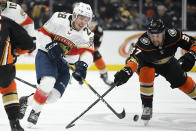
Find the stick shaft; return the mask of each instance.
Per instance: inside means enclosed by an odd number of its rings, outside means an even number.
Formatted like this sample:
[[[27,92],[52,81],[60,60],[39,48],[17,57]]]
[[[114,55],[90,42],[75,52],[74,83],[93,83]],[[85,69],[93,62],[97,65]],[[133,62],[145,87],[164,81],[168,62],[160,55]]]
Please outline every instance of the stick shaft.
[[[38,87],[34,84],[32,84],[20,78],[16,77],[15,78],[15,79],[21,82],[30,86],[34,88],[36,88]]]

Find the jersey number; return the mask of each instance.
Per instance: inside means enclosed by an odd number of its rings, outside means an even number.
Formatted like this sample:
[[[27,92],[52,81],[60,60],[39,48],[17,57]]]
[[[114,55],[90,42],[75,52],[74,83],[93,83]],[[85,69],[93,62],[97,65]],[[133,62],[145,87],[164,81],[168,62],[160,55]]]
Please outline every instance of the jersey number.
[[[64,20],[67,16],[66,13],[58,13],[58,16],[56,17],[60,18],[64,18]]]
[[[183,34],[182,39],[188,42],[190,41],[190,38],[188,36],[184,35]]]
[[[10,3],[9,8],[11,8],[16,9],[17,5],[16,3]]]
[[[90,29],[89,29],[86,27],[82,30],[87,31],[87,35],[90,35],[91,33]]]

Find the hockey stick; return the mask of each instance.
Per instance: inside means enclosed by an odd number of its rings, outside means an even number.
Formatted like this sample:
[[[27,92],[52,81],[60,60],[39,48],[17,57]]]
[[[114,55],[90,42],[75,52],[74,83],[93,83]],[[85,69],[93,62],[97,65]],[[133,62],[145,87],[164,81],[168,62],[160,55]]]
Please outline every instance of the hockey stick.
[[[94,105],[100,100],[102,100],[103,103],[106,104],[107,107],[120,119],[124,118],[125,116],[125,112],[124,108],[123,111],[121,113],[117,113],[103,98],[103,97],[99,95],[97,91],[84,79],[82,79],[82,82],[86,84],[94,93],[95,94],[100,98],[98,100]],[[64,63],[65,64],[73,71],[75,70],[72,66],[63,59],[62,60]],[[71,124],[77,120],[78,118],[76,120],[72,121],[72,123]],[[115,86],[115,85],[111,86],[113,87],[112,90]],[[88,111],[91,107],[87,110]],[[83,114],[79,117],[80,118]]]
[[[116,85],[112,85],[102,96],[99,97],[101,98],[99,98],[93,103],[84,111],[77,117],[66,126],[66,129],[70,128],[76,125],[73,123],[76,121],[82,116],[89,110],[97,103],[101,100],[105,100],[102,98],[107,95]],[[121,115],[122,118],[126,117],[125,116],[125,112],[123,108],[123,111]]]
[[[88,86],[86,87],[89,87],[94,93],[95,95],[96,93],[97,97],[99,97],[100,101],[101,99],[103,103],[106,104],[107,107],[120,119],[121,119],[125,117],[125,110],[123,109],[124,110],[120,113],[117,113],[105,100],[100,96],[102,95],[99,95],[99,94],[86,80],[82,78],[82,82]],[[63,59],[61,60],[73,71],[75,71],[75,69],[68,63]]]
[[[17,80],[32,87],[35,88],[37,88],[37,86],[26,81],[20,78],[16,77],[15,76],[16,80]]]

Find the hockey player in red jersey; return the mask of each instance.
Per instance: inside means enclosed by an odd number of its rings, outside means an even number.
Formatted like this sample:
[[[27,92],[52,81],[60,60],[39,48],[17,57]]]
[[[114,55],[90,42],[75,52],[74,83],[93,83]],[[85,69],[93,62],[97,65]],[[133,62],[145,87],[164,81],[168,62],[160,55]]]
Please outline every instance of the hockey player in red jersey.
[[[108,73],[106,69],[106,65],[103,59],[101,54],[100,53],[98,49],[100,48],[103,38],[103,29],[95,20],[93,21],[89,24],[89,28],[94,32],[94,42],[93,40],[94,44],[95,50],[93,54],[94,56],[93,60],[95,65],[98,70],[99,70],[101,79],[105,82],[104,83],[110,86],[114,83],[108,79]]]
[[[196,56],[196,41],[194,38],[175,29],[169,29],[165,27],[161,19],[156,18],[151,20],[147,26],[147,30],[138,40],[134,47],[125,67],[114,75],[115,78],[114,81],[117,86],[119,86],[127,82],[133,73],[137,71],[139,75],[140,89],[141,101],[142,99],[143,112],[141,118],[144,122],[146,126],[148,122],[152,117],[153,109],[153,96],[155,73],[157,73],[164,77],[171,84],[171,88],[177,88],[186,94],[195,101],[196,99],[196,85],[192,78],[188,76],[186,72],[190,71],[195,64]],[[179,47],[187,51],[178,61],[174,56],[178,47]]]
[[[0,92],[2,95],[2,99],[4,106],[6,112],[10,123],[11,131],[24,131],[19,122],[19,102],[18,97],[15,80],[14,81],[16,72],[14,62],[14,55],[20,55],[29,52],[30,50],[31,52],[34,47],[33,39],[28,34],[22,27],[10,19],[2,16],[0,15],[0,43]]]

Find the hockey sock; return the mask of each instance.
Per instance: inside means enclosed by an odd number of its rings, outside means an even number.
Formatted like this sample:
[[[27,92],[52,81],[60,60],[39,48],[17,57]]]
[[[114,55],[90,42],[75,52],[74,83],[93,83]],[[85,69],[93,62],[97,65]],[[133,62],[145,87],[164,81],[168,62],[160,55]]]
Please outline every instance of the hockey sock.
[[[142,94],[140,94],[142,102],[142,105],[145,107],[152,107],[153,97],[153,88],[154,90],[153,86],[147,86],[141,85],[140,88],[140,93]]]
[[[153,84],[154,86],[155,70],[154,68],[146,67],[145,66],[141,68],[139,72],[140,89],[142,103],[144,107],[152,107],[153,97],[153,93],[154,89]]]
[[[20,105],[19,104],[18,95],[16,89],[16,84],[14,80],[7,88],[3,88],[3,90],[1,90],[2,95],[3,94],[2,98],[5,110],[7,114],[9,120],[13,120],[18,119],[19,107]]]
[[[34,100],[41,105],[45,103],[48,97],[48,94],[44,92],[39,89],[37,89],[34,95]]]
[[[179,89],[185,93],[190,97],[195,100],[196,100],[196,85],[194,81],[193,81],[191,77],[187,76],[187,79],[185,83],[183,84],[185,85],[180,86]]]

